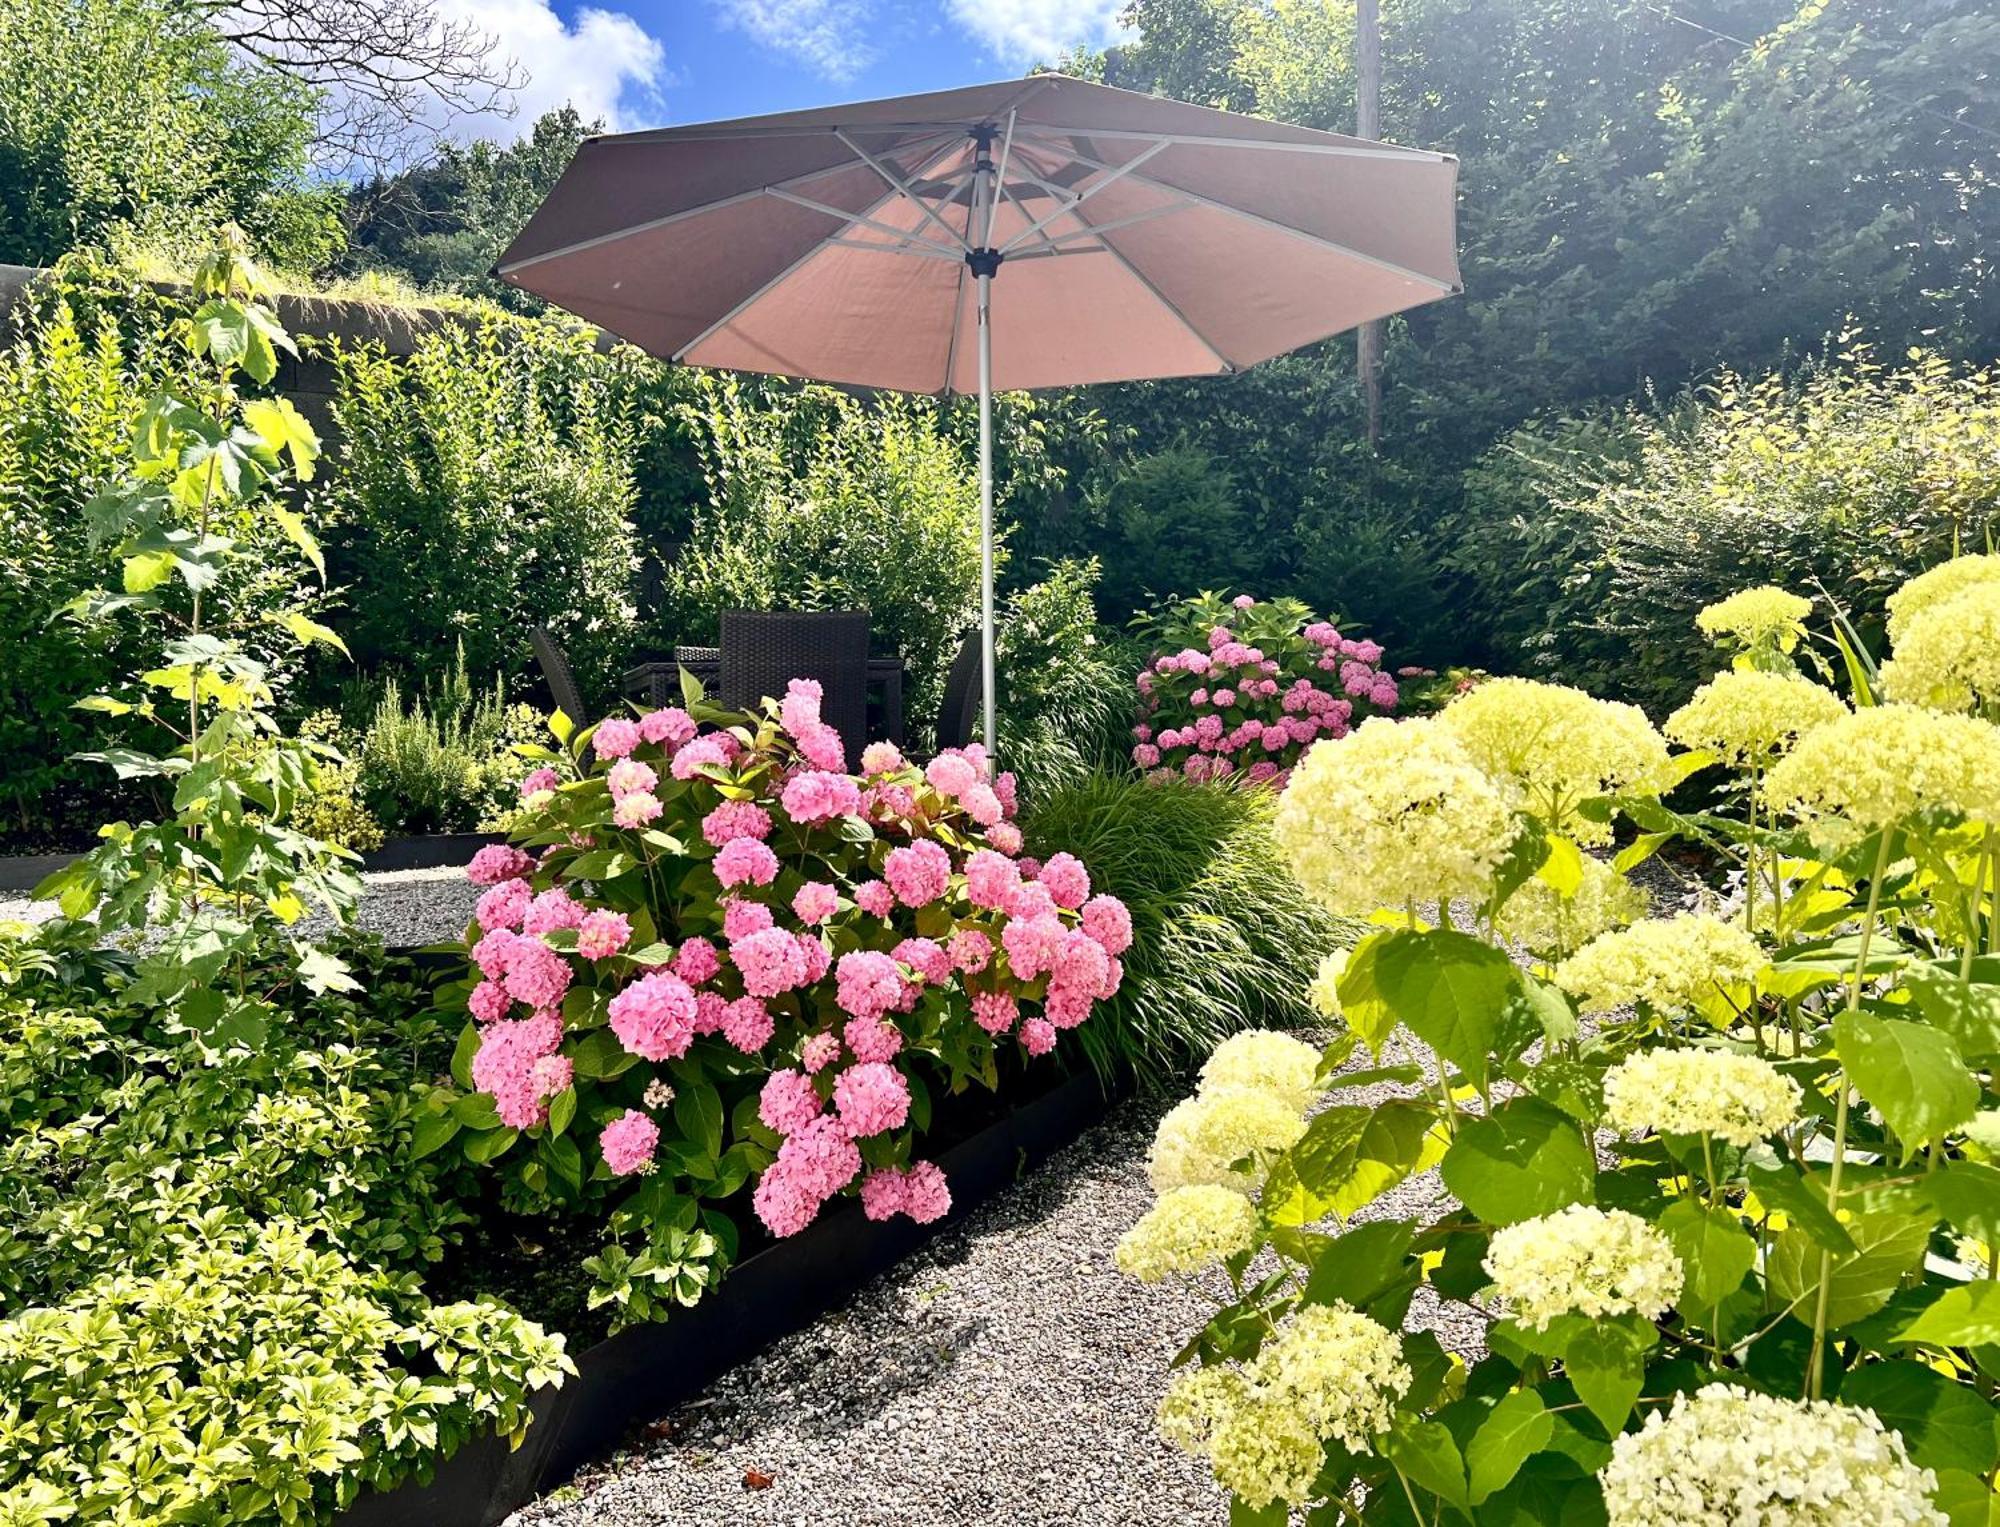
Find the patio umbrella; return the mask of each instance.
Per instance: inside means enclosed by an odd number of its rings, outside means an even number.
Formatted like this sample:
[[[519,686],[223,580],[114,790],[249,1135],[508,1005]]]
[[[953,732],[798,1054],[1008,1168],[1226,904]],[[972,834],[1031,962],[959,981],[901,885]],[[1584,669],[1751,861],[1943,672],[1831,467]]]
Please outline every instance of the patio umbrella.
[[[496,267],[501,276],[670,361],[918,393],[979,396],[984,734],[995,743],[992,392],[1235,371],[1301,345],[1460,290],[1454,243],[1456,159],[1137,94],[1055,74],[824,109],[589,139]]]

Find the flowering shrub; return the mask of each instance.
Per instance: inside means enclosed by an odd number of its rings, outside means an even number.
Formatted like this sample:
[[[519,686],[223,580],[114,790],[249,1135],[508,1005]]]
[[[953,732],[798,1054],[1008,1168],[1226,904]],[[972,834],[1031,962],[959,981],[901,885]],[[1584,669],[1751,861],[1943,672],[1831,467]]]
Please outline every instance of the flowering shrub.
[[[1379,643],[1345,637],[1297,600],[1258,601],[1246,594],[1231,601],[1207,594],[1180,602],[1141,627],[1157,652],[1138,678],[1141,719],[1134,729],[1133,763],[1154,776],[1174,771],[1196,780],[1235,777],[1279,785],[1306,750],[1321,737],[1344,737],[1359,717],[1394,711],[1401,700],[1398,677],[1384,668]],[[1403,669],[1401,678],[1431,677],[1427,670]]]
[[[757,717],[717,711],[697,701],[580,731],[525,780],[516,842],[480,850],[468,873],[483,889],[467,939],[473,976],[457,988],[471,1016],[454,1069],[469,1094],[433,1105],[435,1144],[458,1133],[473,1160],[496,1163],[520,1207],[604,1210],[618,1242],[594,1263],[599,1295],[643,1319],[667,1301],[692,1302],[732,1254],[737,1228],[718,1206],[752,1183],[751,1209],[772,1236],[797,1234],[836,1194],[856,1193],[868,1218],[939,1219],[951,1206],[944,1174],[915,1155],[937,1087],[998,1086],[1006,1056],[1041,1057],[1119,988],[1131,919],[1070,854],[1022,860],[1012,776],[992,773],[981,748],[944,752],[919,771],[886,742],[869,745],[849,774],[843,740],[820,719],[818,686],[801,680]]]
[[[1232,1523],[1367,1522],[1925,1524],[1987,1521],[2000,1454],[1989,1355],[2000,1334],[2000,1108],[1985,1108],[2000,1047],[2000,702],[1987,697],[1982,609],[2000,584],[2000,559],[1971,559],[1911,581],[1890,605],[1896,652],[1879,674],[1842,634],[1853,708],[1795,667],[1809,605],[1777,590],[1752,590],[1705,612],[1700,624],[1731,660],[1665,728],[1691,749],[1676,756],[1638,713],[1557,686],[1502,680],[1471,690],[1430,721],[1367,724],[1312,749],[1280,800],[1276,831],[1304,890],[1339,914],[1372,913],[1373,932],[1325,964],[1311,997],[1347,1028],[1321,1053],[1275,1033],[1237,1036],[1215,1052],[1194,1096],[1164,1116],[1149,1165],[1159,1200],[1120,1244],[1119,1267],[1145,1280],[1223,1269],[1231,1299],[1189,1344],[1158,1416],[1167,1439],[1207,1459],[1233,1498]],[[1625,874],[1677,836],[1730,865],[1732,892],[1695,913],[1648,919]],[[1482,1355],[1451,1351],[1408,1319],[1419,1290],[1480,1322]],[[1400,1182],[1435,1165],[1447,1196],[1423,1219],[1358,1216]],[[1659,796],[1694,771],[1727,767],[1735,811],[1677,812]],[[1306,1385],[1298,1331],[1340,1362]],[[1590,856],[1622,817],[1639,833],[1612,858]],[[1388,1082],[1403,1094],[1370,1107],[1347,1088]],[[1471,931],[1428,923],[1440,893]],[[1964,649],[1926,628],[1948,611]]]

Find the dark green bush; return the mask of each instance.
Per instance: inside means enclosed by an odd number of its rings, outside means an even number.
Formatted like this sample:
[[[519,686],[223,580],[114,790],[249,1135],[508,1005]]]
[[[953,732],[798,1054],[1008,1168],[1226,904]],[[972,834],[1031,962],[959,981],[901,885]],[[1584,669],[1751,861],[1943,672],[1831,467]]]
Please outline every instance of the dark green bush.
[[[1114,624],[1165,596],[1194,594],[1205,588],[1235,587],[1254,575],[1261,561],[1248,519],[1240,505],[1236,478],[1225,461],[1198,447],[1173,445],[1134,460],[1099,479],[1092,490],[1090,508],[1101,521],[1110,544],[1100,606]]]
[[[1029,800],[1080,783],[1095,767],[1114,763],[1127,748],[1135,706],[1134,679],[1142,657],[1137,642],[1098,624],[1093,596],[1099,565],[1094,560],[1055,562],[1043,580],[1013,593],[1005,603],[998,628],[998,732],[1002,764],[1017,775]]]
[[[1094,887],[1123,899],[1132,913],[1135,941],[1124,957],[1126,980],[1075,1035],[1101,1071],[1127,1064],[1147,1082],[1167,1081],[1237,1029],[1254,1026],[1297,1028],[1322,1022],[1308,1005],[1307,989],[1326,953],[1354,942],[1362,929],[1325,914],[1298,889],[1270,835],[1276,799],[1272,792],[1171,781],[1153,785],[1128,776],[1098,774],[1043,798],[1027,821],[1031,848],[1043,855],[1066,849],[1089,865]]]

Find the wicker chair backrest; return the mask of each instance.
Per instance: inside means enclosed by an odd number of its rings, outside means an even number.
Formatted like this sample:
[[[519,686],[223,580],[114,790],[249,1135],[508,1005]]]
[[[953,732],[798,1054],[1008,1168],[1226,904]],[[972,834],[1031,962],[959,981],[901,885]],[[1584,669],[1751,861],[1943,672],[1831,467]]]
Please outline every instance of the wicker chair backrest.
[[[939,749],[963,747],[974,740],[978,731],[982,707],[981,676],[982,649],[979,632],[975,630],[963,639],[949,669],[937,726],[937,745]]]
[[[583,725],[586,720],[584,702],[564,651],[545,627],[535,626],[530,629],[531,646],[555,707],[563,711],[575,725]]]
[[[869,645],[869,611],[862,610],[814,612],[724,611],[720,618],[720,699],[726,707],[752,709],[765,697],[782,699],[790,679],[816,679],[822,685],[822,718],[840,732],[852,767],[867,740],[867,688]]]

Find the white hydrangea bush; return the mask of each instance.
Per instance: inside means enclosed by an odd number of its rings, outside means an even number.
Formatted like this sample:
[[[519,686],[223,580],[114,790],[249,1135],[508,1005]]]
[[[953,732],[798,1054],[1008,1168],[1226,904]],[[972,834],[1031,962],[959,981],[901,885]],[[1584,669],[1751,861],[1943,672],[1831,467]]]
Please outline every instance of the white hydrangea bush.
[[[1374,929],[1323,964],[1306,997],[1336,1036],[1323,1048],[1266,1031],[1232,1037],[1202,1067],[1194,1094],[1163,1116],[1148,1164],[1158,1199],[1118,1245],[1118,1268],[1141,1281],[1192,1280],[1217,1306],[1177,1359],[1158,1409],[1162,1439],[1204,1460],[1231,1498],[1231,1527],[1350,1523],[1411,1527],[1590,1522],[1616,1527],[1964,1527],[2000,1520],[2000,1280],[2000,737],[2000,557],[1967,557],[1912,579],[1890,603],[1892,650],[1879,668],[1839,618],[1827,638],[1808,630],[1813,605],[1783,589],[1751,589],[1701,614],[1727,664],[1657,731],[1641,713],[1561,686],[1506,679],[1475,688],[1425,722],[1375,721],[1307,752],[1284,789],[1276,833],[1302,892]],[[1709,884],[1700,908],[1653,916],[1630,871],[1676,841]],[[1391,1214],[1383,1196],[1434,1167],[1443,1193],[1421,1218]]]

